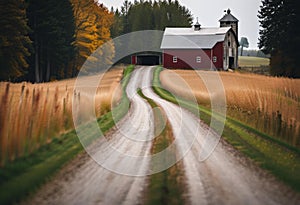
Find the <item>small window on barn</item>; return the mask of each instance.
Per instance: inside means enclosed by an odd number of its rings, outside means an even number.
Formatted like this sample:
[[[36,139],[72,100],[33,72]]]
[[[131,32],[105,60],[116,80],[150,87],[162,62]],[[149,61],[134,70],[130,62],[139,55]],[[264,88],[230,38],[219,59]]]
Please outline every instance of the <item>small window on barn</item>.
[[[173,63],[177,63],[178,61],[178,60],[177,56],[173,56]]]
[[[215,55],[213,58],[213,63],[216,63],[217,61],[217,57]]]
[[[196,58],[196,63],[201,63],[201,58],[202,57],[198,56]]]
[[[230,48],[231,44],[230,41],[228,41],[228,45]]]

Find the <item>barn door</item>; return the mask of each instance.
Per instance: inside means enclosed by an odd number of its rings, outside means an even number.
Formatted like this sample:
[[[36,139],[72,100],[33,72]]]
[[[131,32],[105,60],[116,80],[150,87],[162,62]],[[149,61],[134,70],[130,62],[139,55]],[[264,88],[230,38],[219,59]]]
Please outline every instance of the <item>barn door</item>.
[[[230,69],[234,68],[234,57],[229,57],[229,67]]]

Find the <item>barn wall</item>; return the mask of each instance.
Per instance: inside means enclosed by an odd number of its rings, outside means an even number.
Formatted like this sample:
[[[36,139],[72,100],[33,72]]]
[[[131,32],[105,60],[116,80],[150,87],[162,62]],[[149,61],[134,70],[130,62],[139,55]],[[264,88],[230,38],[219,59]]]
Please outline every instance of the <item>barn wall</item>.
[[[229,57],[234,57],[234,64],[232,68],[237,68],[238,66],[238,42],[234,32],[232,31],[234,30],[229,30],[229,31],[226,35],[224,43],[224,57],[225,57],[224,61],[224,65],[223,67],[227,69],[228,67],[229,69]]]
[[[164,50],[163,64],[165,68],[185,69],[185,68],[189,69],[192,68],[196,69],[205,68],[207,69],[211,67],[210,60],[210,50]],[[196,63],[196,59],[197,55],[201,57],[201,63]],[[173,63],[173,56],[177,56],[178,57],[178,61],[177,63]]]
[[[137,56],[136,55],[132,55],[131,58],[131,64],[136,65],[137,63]]]
[[[163,65],[165,68],[184,69],[192,69],[190,68],[197,69],[213,69],[217,68],[218,69],[222,69],[223,67],[223,44],[224,43],[220,42],[213,48],[213,50],[208,49],[202,50],[164,50],[163,55]],[[177,56],[178,57],[178,61],[177,63],[173,63],[173,56]],[[213,55],[217,57],[217,62],[213,63],[211,59],[212,59]],[[196,60],[197,56],[201,57],[201,63],[197,63]]]
[[[223,50],[223,42],[220,42],[216,44],[213,49],[213,56],[216,56],[217,57],[217,61],[218,62],[214,63],[215,68],[217,68],[219,70],[223,70],[223,56],[224,58],[223,53],[224,53]]]

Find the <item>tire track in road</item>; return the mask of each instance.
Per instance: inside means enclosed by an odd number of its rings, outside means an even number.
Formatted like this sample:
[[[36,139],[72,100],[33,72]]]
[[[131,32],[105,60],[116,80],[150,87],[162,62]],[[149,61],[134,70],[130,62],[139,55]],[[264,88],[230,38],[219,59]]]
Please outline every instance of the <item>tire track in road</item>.
[[[144,95],[153,100],[163,108],[172,127],[177,146],[181,152],[186,150],[186,146],[192,138],[191,133],[197,139],[183,160],[185,176],[187,180],[188,187],[187,194],[189,197],[191,204],[276,204],[299,204],[300,200],[299,194],[296,193],[289,188],[277,181],[274,177],[269,175],[264,171],[260,169],[249,160],[242,156],[229,145],[222,140],[215,149],[207,160],[203,161],[199,159],[202,153],[208,153],[206,145],[207,140],[218,140],[219,138],[210,128],[189,112],[173,104],[162,99],[154,93],[152,89],[143,89]],[[143,67],[143,71],[150,81],[153,79],[153,68]]]
[[[260,169],[247,159],[243,157],[236,151],[222,140],[208,159],[203,162],[199,161],[199,156],[207,148],[203,145],[208,136],[212,138],[218,138],[210,130],[208,126],[203,123],[194,115],[178,106],[164,100],[155,94],[151,88],[154,67],[140,67],[134,71],[126,90],[131,102],[131,106],[127,114],[107,136],[100,139],[88,148],[94,159],[104,162],[101,167],[90,157],[84,152],[61,170],[56,177],[44,186],[31,198],[20,204],[101,204],[109,205],[126,204],[141,204],[144,191],[147,187],[147,176],[142,176],[151,173],[150,158],[150,151],[154,134],[154,120],[151,106],[136,93],[138,88],[141,88],[144,95],[153,100],[163,109],[172,128],[174,136],[174,141],[178,155],[185,156],[182,160],[187,187],[183,195],[188,197],[189,204],[298,204],[299,196]],[[134,173],[142,177],[130,176],[113,172],[109,170],[127,174]],[[136,159],[129,156],[140,156],[143,158]]]
[[[134,156],[150,156],[150,151],[152,144],[151,140],[154,135],[154,123],[152,109],[150,105],[136,93],[138,87],[141,87],[143,77],[140,72],[134,71],[126,90],[131,102],[131,106],[128,113],[117,125],[106,138],[103,137],[86,149],[90,152],[95,160],[100,160],[105,163],[102,164],[106,169],[97,164],[94,160],[84,153],[67,165],[57,174],[55,178],[45,185],[31,198],[20,204],[101,204],[107,205],[130,204],[137,204],[141,201],[142,193],[146,186],[146,174],[149,168],[149,157],[142,158],[135,160]],[[129,174],[135,173],[143,177],[127,176],[123,174],[118,174],[114,172]],[[123,158],[123,156],[133,156],[130,158]]]

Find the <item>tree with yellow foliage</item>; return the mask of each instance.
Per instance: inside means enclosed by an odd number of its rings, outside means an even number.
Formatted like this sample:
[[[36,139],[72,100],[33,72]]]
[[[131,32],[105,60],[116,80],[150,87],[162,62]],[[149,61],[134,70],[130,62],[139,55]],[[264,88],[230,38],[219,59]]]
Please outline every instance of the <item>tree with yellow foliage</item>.
[[[114,14],[108,11],[108,9],[101,4],[98,3],[93,0],[71,0],[73,7],[74,14],[76,27],[75,34],[75,40],[74,45],[76,48],[76,56],[73,63],[73,75],[77,73],[87,58],[94,58],[92,61],[95,61],[95,65],[103,63],[111,62],[113,58],[114,50],[113,44],[107,44],[111,46],[105,46],[105,51],[100,49],[97,52],[97,54],[90,57],[92,53],[111,38],[110,32],[110,28],[113,22],[113,18]],[[95,67],[95,72],[97,69]]]

